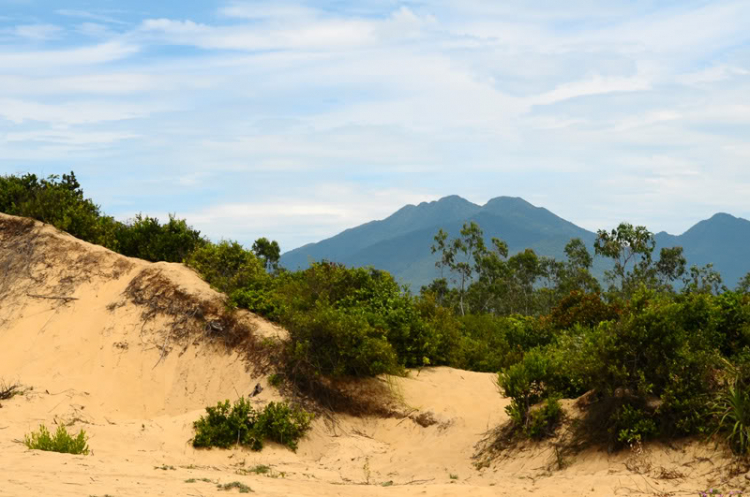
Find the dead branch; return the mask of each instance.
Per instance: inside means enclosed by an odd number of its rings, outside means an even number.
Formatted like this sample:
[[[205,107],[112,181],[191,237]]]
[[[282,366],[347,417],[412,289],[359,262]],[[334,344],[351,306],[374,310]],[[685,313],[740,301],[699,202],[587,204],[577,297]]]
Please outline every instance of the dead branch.
[[[79,298],[64,296],[47,296],[43,295],[29,294],[27,293],[26,295],[31,298],[45,299],[54,300],[60,300],[65,302],[66,303],[70,301],[74,301],[79,300]]]

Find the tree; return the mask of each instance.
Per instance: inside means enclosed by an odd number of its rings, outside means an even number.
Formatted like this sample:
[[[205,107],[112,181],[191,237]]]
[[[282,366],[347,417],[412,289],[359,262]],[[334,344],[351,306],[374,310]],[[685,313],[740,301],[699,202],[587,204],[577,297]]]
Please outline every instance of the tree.
[[[593,258],[583,241],[578,238],[574,238],[566,245],[565,250],[567,261],[559,267],[557,278],[557,289],[561,299],[575,291],[586,293],[597,293],[601,291],[600,284],[590,271],[593,265]]]
[[[434,264],[443,271],[447,267],[453,275],[453,281],[458,286],[459,294],[459,307],[462,315],[466,313],[464,301],[468,286],[471,282],[475,273],[486,250],[482,231],[476,222],[464,223],[460,233],[461,237],[448,241],[448,233],[440,229],[434,238],[435,243],[431,248],[432,254],[440,252],[440,259]]]
[[[739,282],[737,288],[737,292],[744,293],[750,293],[750,273],[749,271]]]
[[[718,295],[721,291],[726,289],[723,284],[721,274],[713,269],[713,264],[708,264],[701,267],[694,265],[690,267],[689,274],[683,280],[684,285],[683,289],[683,293],[689,294],[694,293],[711,294]]]
[[[269,272],[278,270],[280,258],[280,245],[275,241],[269,241],[267,238],[263,237],[255,241],[252,247],[252,251],[257,257],[263,261],[264,265]]]
[[[660,258],[656,263],[653,259],[653,253],[656,244],[654,235],[643,226],[634,227],[628,223],[621,223],[618,228],[609,232],[602,230],[598,231],[595,243],[595,253],[614,260],[614,269],[605,272],[605,277],[610,284],[610,292],[620,293],[624,297],[629,297],[641,284],[649,288],[662,291],[673,291],[671,284],[684,274],[686,262],[682,247],[664,248],[660,250]],[[615,284],[619,282],[619,289]]]

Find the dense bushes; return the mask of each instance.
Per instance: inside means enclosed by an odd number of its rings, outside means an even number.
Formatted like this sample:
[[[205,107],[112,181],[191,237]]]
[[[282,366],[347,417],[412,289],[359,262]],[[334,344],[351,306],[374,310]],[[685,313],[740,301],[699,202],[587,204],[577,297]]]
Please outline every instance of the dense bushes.
[[[135,218],[128,223],[117,223],[114,231],[116,244],[113,248],[124,255],[143,259],[154,262],[160,261],[173,262],[181,262],[198,248],[206,246],[208,242],[200,236],[200,232],[188,226],[185,220],[176,219],[174,215],[169,215],[169,221],[162,225],[158,219],[138,214]]]
[[[46,179],[40,179],[31,173],[23,176],[0,176],[0,211],[8,214],[33,218],[56,227],[84,240],[110,247],[115,244],[114,231],[116,224],[113,218],[102,215],[98,206],[89,199],[84,198],[83,191],[73,172],[69,175],[51,176]]]
[[[299,440],[309,428],[313,416],[297,407],[292,407],[285,403],[270,402],[260,413],[254,409],[248,400],[240,398],[231,406],[229,401],[220,402],[214,407],[206,407],[207,415],[194,422],[195,436],[193,440],[193,447],[206,448],[211,447],[228,448],[234,445],[245,446],[256,451],[262,450],[265,439],[276,442],[296,451]]]

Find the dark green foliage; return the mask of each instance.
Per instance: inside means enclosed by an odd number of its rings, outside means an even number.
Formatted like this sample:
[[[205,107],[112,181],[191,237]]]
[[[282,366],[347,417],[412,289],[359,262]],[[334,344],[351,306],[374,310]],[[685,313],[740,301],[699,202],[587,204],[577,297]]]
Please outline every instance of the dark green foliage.
[[[40,425],[38,433],[37,431],[25,436],[24,443],[30,449],[35,450],[52,451],[56,452],[80,455],[89,455],[89,448],[87,443],[88,437],[82,429],[75,438],[68,434],[65,426],[59,425],[54,436],[52,436],[44,425]]]
[[[644,409],[636,408],[627,403],[620,406],[611,419],[611,423],[610,432],[616,435],[616,440],[618,443],[631,446],[645,440],[655,437],[658,433],[658,429],[653,414],[647,413]]]
[[[214,407],[206,407],[207,415],[194,422],[195,435],[192,446],[203,448],[211,447],[228,448],[234,445],[245,446],[255,451],[262,450],[264,440],[268,439],[286,446],[296,451],[298,441],[310,427],[312,415],[296,407],[292,407],[285,403],[270,403],[260,412],[255,411],[248,400],[240,398],[232,406],[229,401],[220,402]]]
[[[98,205],[86,198],[73,172],[60,176],[53,175],[45,179],[39,179],[33,174],[0,177],[0,212],[32,218],[50,224],[80,239],[105,246],[124,255],[152,261],[180,262],[195,249],[207,243],[196,230],[187,225],[186,221],[170,215],[169,221],[163,225],[155,218],[139,215],[129,223],[121,223],[101,213]]]
[[[531,409],[528,418],[528,424],[524,432],[529,438],[539,440],[553,435],[563,416],[563,412],[558,397],[554,396],[546,398],[540,407]]]
[[[115,246],[114,231],[116,223],[112,218],[102,215],[98,206],[84,196],[83,191],[73,172],[60,177],[55,175],[50,176],[46,179],[40,179],[31,173],[23,176],[0,176],[0,211],[8,214],[32,218],[54,226],[84,240],[110,247]]]
[[[373,376],[384,373],[399,373],[399,368],[397,355],[388,341],[384,330],[372,326],[364,315],[350,310],[333,307],[324,301],[319,301],[316,307],[305,312],[295,312],[284,318],[284,324],[290,334],[286,346],[287,367],[291,378],[323,376],[337,377],[354,376]]]
[[[265,272],[262,262],[250,251],[245,249],[237,242],[223,241],[217,244],[209,244],[199,248],[192,252],[185,262],[201,274],[205,280],[218,290],[230,295],[237,291],[266,288],[270,283],[270,278]]]
[[[521,361],[503,370],[498,377],[498,384],[502,390],[504,395],[511,398],[511,404],[506,407],[506,411],[514,424],[521,427],[526,431],[530,422],[530,411],[532,406],[537,403],[544,397],[549,394],[546,389],[546,382],[551,373],[552,364],[549,357],[540,349],[533,349],[526,353]]]
[[[206,246],[208,242],[200,236],[200,232],[187,225],[186,221],[177,218],[170,214],[168,222],[162,225],[158,219],[138,214],[133,220],[125,224],[118,224],[115,230],[116,249],[124,255],[143,259],[154,262],[162,261],[171,262],[182,262],[198,248]]]
[[[270,402],[264,409],[257,418],[255,426],[255,430],[265,438],[286,446],[295,451],[298,449],[298,441],[304,434],[309,429],[313,416],[299,408],[289,406],[287,403],[279,402],[280,403]]]
[[[564,297],[545,319],[554,330],[565,330],[577,325],[593,327],[604,321],[617,320],[621,311],[617,303],[605,303],[600,294],[594,293],[588,294],[573,290],[568,296]]]
[[[278,266],[280,258],[280,247],[277,241],[271,241],[264,237],[256,240],[252,247],[252,251],[258,258],[262,260],[265,268],[269,271],[273,271],[278,270],[279,266]]]

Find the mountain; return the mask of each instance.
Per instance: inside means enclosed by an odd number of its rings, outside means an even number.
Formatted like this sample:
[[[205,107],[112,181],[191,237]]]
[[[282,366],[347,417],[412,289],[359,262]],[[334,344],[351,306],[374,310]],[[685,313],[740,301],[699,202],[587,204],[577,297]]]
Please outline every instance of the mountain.
[[[434,236],[441,227],[452,237],[457,236],[464,222],[475,221],[482,229],[486,238],[497,237],[507,242],[511,254],[531,247],[537,254],[563,259],[565,245],[573,238],[581,238],[592,251],[596,234],[575,225],[544,208],[537,207],[520,198],[500,197],[490,200],[482,207],[457,196],[449,196],[436,201],[405,206],[384,220],[373,221],[345,231],[331,238],[290,251],[282,255],[281,264],[288,269],[306,268],[310,261],[329,260],[355,267],[370,266],[389,271],[401,282],[410,285],[414,291],[440,275],[434,264],[437,258],[430,250]],[[707,220],[702,221],[683,234],[676,236],[663,232],[656,235],[657,250],[663,247],[683,246],[689,264],[703,265],[711,262],[722,274],[727,285],[733,287],[741,277],[750,272],[750,259],[747,247],[750,246],[750,221],[725,214],[718,214]],[[596,258],[594,273],[601,276],[608,265],[606,261]]]
[[[674,236],[663,232],[656,235],[657,249],[661,247],[682,246],[689,265],[696,265],[701,266],[712,263],[715,269],[720,272],[726,285],[731,288],[735,287],[739,280],[750,271],[750,221],[724,213],[718,213],[707,220],[701,221],[680,236]]]

